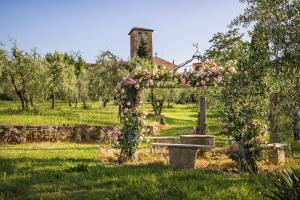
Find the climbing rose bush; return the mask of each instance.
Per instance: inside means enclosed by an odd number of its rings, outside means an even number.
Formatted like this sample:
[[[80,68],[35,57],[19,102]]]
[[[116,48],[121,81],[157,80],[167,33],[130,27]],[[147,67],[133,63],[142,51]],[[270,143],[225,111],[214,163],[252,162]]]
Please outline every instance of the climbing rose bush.
[[[232,73],[236,73],[235,64],[236,66],[236,61],[228,61],[224,67],[220,66],[217,66],[215,62],[212,60],[205,60],[201,65],[199,69],[200,70],[181,73],[177,74],[176,76],[179,85],[187,86],[192,87],[203,87],[205,88],[209,86],[217,86],[224,83],[225,82],[224,78],[229,78]]]
[[[199,71],[195,72],[180,73],[174,74],[170,71],[164,69],[158,70],[151,70],[143,69],[143,66],[138,66],[132,71],[130,76],[123,78],[121,82],[117,85],[115,93],[116,93],[116,100],[120,107],[121,111],[120,116],[123,126],[122,133],[118,139],[121,150],[119,162],[123,162],[132,157],[136,150],[141,139],[141,134],[143,131],[143,127],[145,124],[145,112],[142,107],[144,103],[143,96],[143,88],[161,88],[178,86],[201,87],[216,86],[222,84],[226,80],[229,75],[235,72],[235,68],[231,66],[218,67],[212,60],[207,60],[202,63]]]
[[[224,129],[224,133],[226,129],[227,132],[233,136],[235,143],[233,147],[229,153],[229,157],[234,160],[240,165],[240,169],[247,171],[255,172],[259,171],[257,166],[256,161],[262,159],[262,150],[261,145],[266,143],[266,135],[268,132],[266,126],[260,124],[253,121],[246,125],[243,130],[238,130],[234,127],[229,127]]]
[[[138,68],[133,71],[132,76],[128,77],[124,77],[121,82],[117,85],[116,92],[116,96],[117,102],[120,106],[121,110],[121,121],[123,124],[122,134],[119,138],[119,144],[121,149],[121,153],[119,158],[120,162],[122,162],[133,156],[140,141],[140,137],[145,123],[145,112],[142,107],[144,103],[143,96],[143,88],[166,87],[168,83],[172,76],[170,71],[162,70],[156,72],[154,71],[150,72],[141,68]]]

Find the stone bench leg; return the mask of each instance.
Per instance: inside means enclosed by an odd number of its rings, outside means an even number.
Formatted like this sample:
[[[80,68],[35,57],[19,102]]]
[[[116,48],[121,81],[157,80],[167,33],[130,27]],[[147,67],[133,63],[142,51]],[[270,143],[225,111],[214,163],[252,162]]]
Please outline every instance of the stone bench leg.
[[[285,162],[285,153],[284,148],[274,148],[270,150],[269,153],[269,160],[272,164],[277,165]]]
[[[195,164],[197,149],[195,148],[189,148],[173,147],[169,147],[169,164],[171,168],[176,169],[193,169],[195,168]]]

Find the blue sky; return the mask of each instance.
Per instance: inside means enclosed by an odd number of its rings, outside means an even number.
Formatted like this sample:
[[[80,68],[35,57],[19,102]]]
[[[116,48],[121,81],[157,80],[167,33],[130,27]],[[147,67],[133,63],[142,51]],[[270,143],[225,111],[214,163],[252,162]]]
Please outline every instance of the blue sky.
[[[180,63],[190,58],[195,51],[191,44],[198,41],[199,47],[202,52],[209,47],[209,39],[217,32],[224,32],[229,29],[227,27],[231,20],[243,11],[242,4],[237,0],[0,0],[0,41],[8,46],[10,39],[16,39],[18,47],[28,50],[36,46],[42,54],[56,50],[67,52],[72,51],[80,51],[87,62],[94,62],[101,51],[102,50],[110,50],[126,61],[130,55],[129,48],[129,38],[128,33],[132,27],[136,26],[154,29],[153,42],[154,51],[161,57],[171,61],[175,59],[175,63]]]

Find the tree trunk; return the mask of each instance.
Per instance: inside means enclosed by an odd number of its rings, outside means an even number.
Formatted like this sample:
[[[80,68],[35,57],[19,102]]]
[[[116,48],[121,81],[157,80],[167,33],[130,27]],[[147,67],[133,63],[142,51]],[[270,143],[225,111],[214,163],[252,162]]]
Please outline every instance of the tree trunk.
[[[87,109],[87,107],[86,100],[83,100],[83,109]]]
[[[14,87],[14,89],[17,95],[18,96],[22,106],[22,110],[26,110],[24,109],[26,108],[24,99],[22,95],[22,91],[18,90],[17,86],[16,85],[15,79],[12,77],[11,76],[11,80]]]
[[[273,93],[269,95],[270,109],[269,117],[270,125],[270,143],[278,143],[280,142],[279,129],[279,114],[277,109],[278,99],[278,93]]]
[[[52,101],[51,108],[54,109],[55,109],[55,95],[56,94],[52,93]]]
[[[118,116],[121,120],[121,110],[122,108],[120,104],[118,107]]]
[[[69,107],[72,107],[72,103],[70,99],[68,102],[69,103]]]
[[[34,102],[32,97],[29,98],[31,106],[34,107]]]
[[[164,100],[157,100],[156,102],[158,103],[157,107],[158,111],[158,115],[162,115],[161,114],[163,108],[164,102]]]
[[[77,107],[78,99],[76,97],[75,102],[75,109],[77,109]]]
[[[110,101],[106,100],[103,100],[103,107],[106,107],[106,104]]]
[[[21,92],[19,92],[17,93],[20,100],[22,106],[22,110],[25,110],[26,108],[25,102],[23,97],[22,96]]]
[[[150,96],[151,104],[153,108],[155,115],[157,115],[157,109],[155,101],[154,92],[152,87],[150,91]]]

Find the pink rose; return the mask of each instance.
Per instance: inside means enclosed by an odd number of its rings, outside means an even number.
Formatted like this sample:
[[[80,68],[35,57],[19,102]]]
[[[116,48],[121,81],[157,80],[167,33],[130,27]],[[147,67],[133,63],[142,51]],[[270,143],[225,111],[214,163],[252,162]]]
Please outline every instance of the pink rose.
[[[261,133],[264,137],[267,133],[267,130],[262,130]]]
[[[147,83],[148,84],[150,85],[148,86],[153,86],[154,84],[153,80],[151,79],[149,79]]]
[[[141,105],[145,104],[144,103],[143,100],[140,100],[139,103]]]
[[[222,77],[221,76],[217,76],[219,77],[217,78],[220,83],[222,81]]]
[[[129,112],[128,111],[128,108],[124,108],[123,111],[125,113]]]
[[[133,110],[136,114],[138,111],[138,107],[135,106],[133,109]]]
[[[132,104],[129,102],[127,102],[127,106],[130,106]]]
[[[181,79],[181,84],[186,84],[186,80],[185,79]]]
[[[229,129],[228,131],[228,128],[224,128],[223,132],[226,133],[228,133]]]
[[[257,126],[256,123],[253,122],[251,125],[251,128],[256,129]]]

